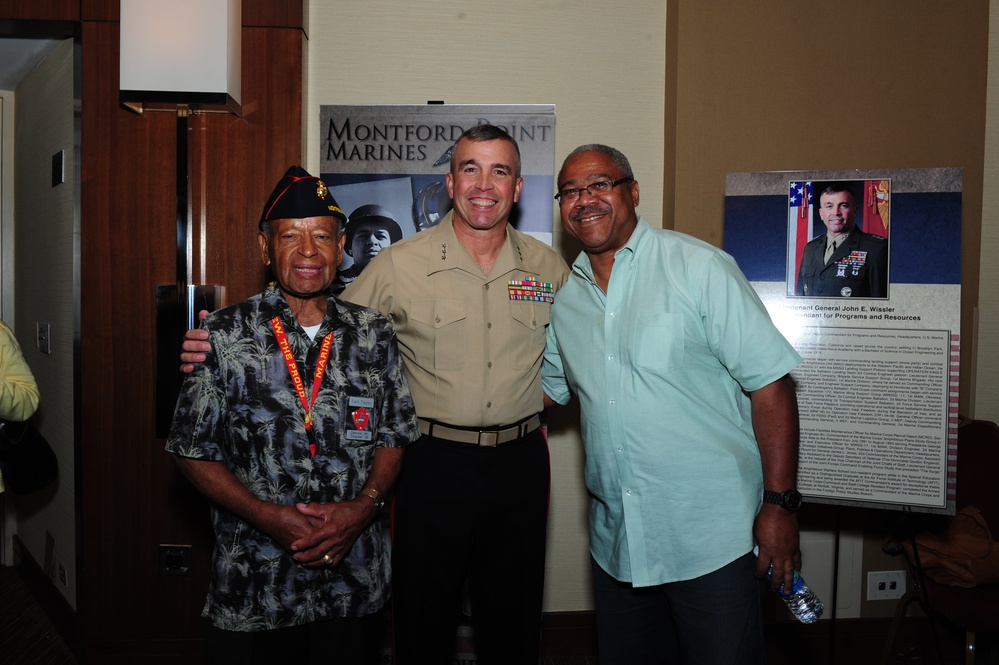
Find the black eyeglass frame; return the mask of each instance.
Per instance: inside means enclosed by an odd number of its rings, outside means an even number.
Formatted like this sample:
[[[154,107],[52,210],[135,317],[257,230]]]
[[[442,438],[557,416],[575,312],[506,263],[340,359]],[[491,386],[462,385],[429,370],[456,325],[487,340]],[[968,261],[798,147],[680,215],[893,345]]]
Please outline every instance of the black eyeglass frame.
[[[613,190],[617,186],[634,180],[634,178],[629,176],[614,181],[606,180],[601,180],[590,184],[584,187],[564,189],[554,195],[554,200],[560,204],[562,203],[562,198],[568,197],[568,200],[574,200],[578,198],[584,190],[591,196],[599,196],[590,190],[591,187],[602,185],[606,183],[611,183],[607,192],[602,192],[603,195]]]

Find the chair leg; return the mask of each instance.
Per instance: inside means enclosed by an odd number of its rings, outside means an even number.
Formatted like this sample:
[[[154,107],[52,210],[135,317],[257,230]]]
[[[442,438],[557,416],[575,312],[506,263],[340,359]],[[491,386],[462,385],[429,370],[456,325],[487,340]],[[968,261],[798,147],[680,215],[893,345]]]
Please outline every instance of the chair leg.
[[[946,665],[946,661],[942,647],[936,622],[932,611],[927,611],[926,613],[930,627],[933,641],[936,652],[939,665]]]
[[[897,638],[897,634],[911,604],[920,600],[919,591],[916,589],[912,589],[901,598],[898,602],[891,626],[889,632],[880,665],[888,665],[890,661],[892,649]]]

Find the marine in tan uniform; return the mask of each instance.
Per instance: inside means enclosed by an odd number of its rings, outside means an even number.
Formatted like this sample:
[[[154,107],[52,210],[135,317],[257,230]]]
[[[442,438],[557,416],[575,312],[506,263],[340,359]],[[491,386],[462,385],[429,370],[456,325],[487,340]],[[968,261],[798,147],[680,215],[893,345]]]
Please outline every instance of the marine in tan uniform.
[[[481,125],[466,132],[455,146],[446,185],[455,207],[438,225],[382,250],[343,294],[344,298],[388,314],[394,323],[424,437],[408,447],[395,493],[393,550],[393,597],[396,658],[398,665],[453,662],[455,632],[463,585],[468,577],[477,655],[480,663],[538,663],[550,468],[547,445],[538,427],[543,403],[540,371],[551,300],[568,275],[568,268],[555,250],[509,226],[509,214],[521,191],[519,148],[502,129]]]

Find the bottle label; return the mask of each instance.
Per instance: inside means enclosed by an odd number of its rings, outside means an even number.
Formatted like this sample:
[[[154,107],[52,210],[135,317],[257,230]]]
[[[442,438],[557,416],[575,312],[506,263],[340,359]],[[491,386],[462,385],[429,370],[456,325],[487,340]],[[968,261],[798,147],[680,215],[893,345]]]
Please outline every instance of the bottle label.
[[[800,592],[805,583],[796,570],[795,570],[792,588],[790,592],[785,592],[784,585],[782,584],[779,590],[780,594],[786,597],[792,596]]]

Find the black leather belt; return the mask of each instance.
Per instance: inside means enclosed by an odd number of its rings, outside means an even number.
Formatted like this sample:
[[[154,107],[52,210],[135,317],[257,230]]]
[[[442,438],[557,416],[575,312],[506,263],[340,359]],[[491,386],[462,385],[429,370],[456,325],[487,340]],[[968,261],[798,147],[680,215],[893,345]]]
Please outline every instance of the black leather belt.
[[[466,429],[451,427],[437,422],[419,418],[419,429],[425,435],[450,441],[465,443],[487,447],[492,447],[522,438],[540,427],[540,415],[537,414],[517,424],[498,429]]]

